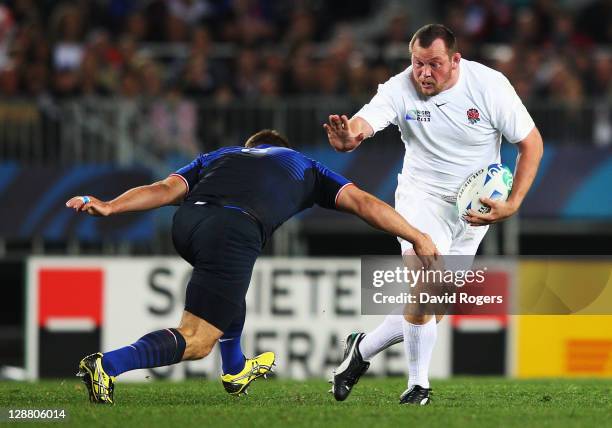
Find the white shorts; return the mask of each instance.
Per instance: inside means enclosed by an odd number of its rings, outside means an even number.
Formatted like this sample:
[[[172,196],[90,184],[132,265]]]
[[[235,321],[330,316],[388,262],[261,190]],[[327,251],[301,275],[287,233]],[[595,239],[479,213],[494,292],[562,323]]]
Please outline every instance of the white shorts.
[[[455,204],[446,201],[438,197],[425,192],[401,175],[398,175],[398,186],[395,197],[395,209],[412,225],[430,236],[442,255],[475,255],[479,246],[487,231],[489,226],[471,226],[459,217]],[[401,247],[402,255],[412,249],[412,244],[398,237]]]

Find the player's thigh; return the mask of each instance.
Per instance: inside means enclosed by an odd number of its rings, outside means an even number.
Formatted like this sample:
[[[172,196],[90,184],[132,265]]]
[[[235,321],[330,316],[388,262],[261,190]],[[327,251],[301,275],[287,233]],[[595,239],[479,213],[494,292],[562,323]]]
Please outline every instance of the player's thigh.
[[[460,227],[459,233],[452,239],[449,252],[450,255],[469,256],[475,256],[480,245],[490,226],[473,226],[463,223]]]
[[[218,228],[222,231],[211,240],[211,231],[201,227],[193,231],[191,239],[194,269],[186,290],[185,310],[205,320],[224,333],[233,321],[244,312],[244,301],[250,282],[253,268],[262,246],[261,232],[258,226],[246,215],[236,210],[226,209],[219,209],[217,215],[222,216],[223,221],[219,221]]]
[[[453,239],[449,253],[451,257],[446,260],[450,269],[455,270],[467,270],[471,269],[479,246],[487,233],[489,226],[473,226],[463,223],[460,227],[459,231]]]
[[[452,228],[448,209],[443,201],[437,201],[434,197],[414,188],[401,189],[396,192],[395,208],[412,226],[429,235],[441,254],[448,254],[452,240]],[[411,243],[398,237],[402,251],[402,255],[407,254],[413,254],[413,247]]]

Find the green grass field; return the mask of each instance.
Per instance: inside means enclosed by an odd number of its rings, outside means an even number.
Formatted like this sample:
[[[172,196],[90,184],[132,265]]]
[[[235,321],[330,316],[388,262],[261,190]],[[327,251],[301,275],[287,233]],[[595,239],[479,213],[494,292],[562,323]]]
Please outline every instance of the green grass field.
[[[118,384],[115,393],[116,405],[111,407],[88,404],[85,387],[76,380],[50,381],[35,383],[0,382],[0,405],[5,419],[8,408],[42,408],[65,409],[69,419],[53,425],[58,426],[185,427],[243,427],[248,426],[275,427],[375,427],[398,426],[419,427],[462,427],[466,426],[507,427],[612,426],[612,380],[554,380],[520,381],[497,378],[460,378],[433,382],[434,402],[428,407],[401,406],[397,404],[399,394],[404,390],[405,379],[362,379],[346,402],[336,403],[328,392],[328,384],[322,380],[303,382],[272,380],[254,382],[247,397],[229,397],[217,381],[190,381],[177,383],[153,382],[142,384]],[[40,422],[30,423],[14,422],[19,425],[41,426]]]

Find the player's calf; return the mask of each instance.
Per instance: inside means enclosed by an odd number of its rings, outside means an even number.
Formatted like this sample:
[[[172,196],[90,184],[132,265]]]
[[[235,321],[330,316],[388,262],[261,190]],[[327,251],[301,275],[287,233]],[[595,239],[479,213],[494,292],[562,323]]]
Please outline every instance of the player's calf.
[[[79,364],[78,376],[82,377],[88,389],[90,401],[98,403],[114,404],[113,396],[115,377],[125,372],[137,369],[157,367],[171,365],[181,361],[186,347],[185,338],[175,329],[165,329],[148,333],[132,344],[104,354],[98,353],[85,357]]]

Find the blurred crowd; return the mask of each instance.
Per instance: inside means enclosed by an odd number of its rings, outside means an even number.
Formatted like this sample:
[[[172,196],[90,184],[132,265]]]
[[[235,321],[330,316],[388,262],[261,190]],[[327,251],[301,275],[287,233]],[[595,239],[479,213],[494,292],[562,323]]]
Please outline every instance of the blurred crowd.
[[[415,29],[423,23],[415,6],[426,2],[339,0],[331,1],[301,0],[92,0],[88,1],[12,0],[0,5],[0,97],[49,97],[53,99],[91,95],[146,99],[209,96],[222,103],[238,99],[271,99],[288,95],[346,95],[363,98],[372,95],[379,83],[409,64],[408,43]],[[544,99],[575,104],[589,98],[612,97],[612,1],[492,0],[446,1],[430,2],[428,9],[432,21],[445,23],[456,32],[463,57],[486,63],[506,73],[525,102]]]

